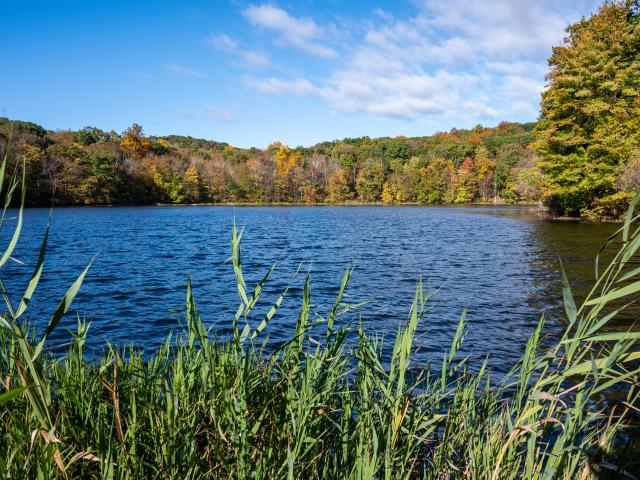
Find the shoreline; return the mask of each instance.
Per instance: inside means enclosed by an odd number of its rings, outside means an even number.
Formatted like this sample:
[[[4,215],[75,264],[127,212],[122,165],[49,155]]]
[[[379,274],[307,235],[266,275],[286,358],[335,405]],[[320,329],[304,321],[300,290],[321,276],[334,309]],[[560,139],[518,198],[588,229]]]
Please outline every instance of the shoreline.
[[[56,205],[52,207],[38,205],[26,206],[25,209],[38,208],[112,208],[135,207],[382,207],[417,207],[440,208],[469,208],[492,207],[520,207],[527,208],[546,220],[564,222],[617,223],[623,223],[624,219],[620,219],[585,217],[554,216],[548,215],[546,207],[541,206],[537,203],[520,202],[516,203],[483,203],[479,202],[458,204],[430,204],[403,202],[390,204],[379,202],[350,201],[350,202],[335,203],[325,202],[317,203],[295,202],[224,202],[214,203],[210,202],[192,203],[159,203],[137,204],[105,204],[83,205]]]
[[[351,201],[338,203],[330,202],[318,202],[314,203],[302,202],[207,202],[185,203],[166,203],[94,204],[40,205],[29,205],[24,208],[100,208],[123,207],[147,207],[151,206],[172,207],[204,206],[213,207],[245,206],[250,207],[276,207],[280,206],[303,207],[316,207],[320,206],[333,207],[360,207],[364,206],[369,207],[391,207],[404,206],[427,207],[458,207],[462,208],[469,207],[511,207],[515,206],[522,207],[530,207],[534,209],[542,211],[547,210],[543,207],[541,207],[536,203],[501,203],[481,202],[452,204],[430,204],[410,202],[386,203],[380,202]]]
[[[317,203],[295,202],[230,202],[172,203],[123,204],[64,205],[47,206],[39,205],[26,206],[25,209],[40,208],[53,208],[57,209],[74,208],[114,208],[137,207],[263,207],[375,207],[383,208],[390,207],[413,207],[446,208],[519,207],[531,211],[544,220],[562,222],[614,223],[618,224],[624,222],[624,218],[616,219],[606,218],[584,217],[552,216],[548,214],[547,208],[536,203],[521,202],[515,203],[502,203],[482,202],[455,204],[429,204],[405,202],[388,204],[381,202],[350,201],[341,203],[321,202]]]

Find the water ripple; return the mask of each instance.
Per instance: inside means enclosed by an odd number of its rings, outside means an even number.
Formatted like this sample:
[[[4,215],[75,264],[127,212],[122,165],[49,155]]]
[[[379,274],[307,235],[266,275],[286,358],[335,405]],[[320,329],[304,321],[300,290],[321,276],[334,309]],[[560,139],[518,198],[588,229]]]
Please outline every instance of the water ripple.
[[[247,226],[243,239],[243,261],[249,286],[258,281],[273,262],[279,263],[262,295],[272,303],[286,286],[292,286],[281,309],[268,331],[273,346],[291,335],[300,301],[305,271],[311,269],[312,301],[318,314],[327,314],[346,268],[356,267],[348,291],[350,303],[367,302],[359,311],[338,321],[339,325],[361,321],[367,330],[390,338],[407,314],[419,276],[438,293],[426,319],[417,332],[420,361],[437,360],[449,343],[461,312],[468,306],[469,331],[463,349],[479,362],[490,352],[494,369],[502,372],[514,362],[543,311],[552,317],[550,325],[558,329],[560,294],[556,264],[556,254],[567,260],[570,278],[586,279],[576,284],[578,294],[585,289],[592,274],[592,261],[599,245],[616,227],[608,225],[545,222],[519,208],[319,207],[201,207],[195,208],[127,207],[119,208],[68,208],[55,210],[44,275],[27,313],[30,321],[41,329],[69,284],[95,254],[99,252],[74,305],[74,312],[62,321],[62,327],[74,328],[76,312],[92,322],[90,344],[99,351],[107,341],[120,345],[134,343],[145,350],[157,347],[169,332],[178,330],[184,318],[186,275],[190,274],[201,316],[218,334],[227,335],[238,300],[231,264],[227,263],[232,222]],[[31,273],[48,216],[48,209],[27,210],[23,238],[14,255],[26,265],[11,264],[4,269],[4,279],[14,299],[23,290]],[[56,329],[51,341],[63,343],[69,340],[64,328]],[[292,273],[302,263],[301,273],[292,281]],[[256,311],[256,319],[268,309],[266,304]],[[5,242],[9,232],[6,228],[0,235]]]

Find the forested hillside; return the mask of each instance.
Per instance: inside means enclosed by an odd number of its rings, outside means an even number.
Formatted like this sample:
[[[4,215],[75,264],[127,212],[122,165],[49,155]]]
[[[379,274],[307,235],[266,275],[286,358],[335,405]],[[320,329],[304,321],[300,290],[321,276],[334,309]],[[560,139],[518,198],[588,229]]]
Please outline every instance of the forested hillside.
[[[237,148],[225,143],[180,136],[146,137],[140,126],[134,125],[121,134],[87,127],[79,131],[48,131],[33,123],[0,119],[0,149],[9,151],[12,160],[25,159],[27,175],[29,205],[73,205],[220,202],[300,202],[307,203],[359,201],[368,202],[437,204],[482,201],[534,201],[540,197],[540,177],[535,168],[536,158],[531,148],[533,124],[503,123],[494,128],[477,127],[472,130],[459,130],[418,138],[361,138],[319,143],[309,148],[292,148],[275,141],[266,150]]]
[[[640,0],[620,0],[604,3],[596,14],[568,27],[564,43],[554,48],[549,61],[548,86],[542,94],[540,118],[537,123],[502,123],[490,129],[479,125],[471,130],[455,130],[422,137],[369,138],[365,137],[320,143],[308,148],[286,146],[276,141],[265,150],[239,148],[225,143],[175,135],[164,137],[145,136],[141,127],[135,124],[122,133],[87,127],[79,131],[48,131],[33,123],[0,118],[0,153],[8,150],[12,166],[24,159],[27,175],[29,205],[71,205],[224,202],[276,202],[319,203],[370,202],[436,204],[483,202],[544,202],[553,216],[619,217],[640,185]]]

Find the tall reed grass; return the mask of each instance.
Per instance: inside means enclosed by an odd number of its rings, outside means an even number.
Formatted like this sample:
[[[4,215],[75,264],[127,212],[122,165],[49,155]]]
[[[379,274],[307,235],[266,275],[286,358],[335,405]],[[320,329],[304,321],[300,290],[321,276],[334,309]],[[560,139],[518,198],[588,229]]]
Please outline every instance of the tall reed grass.
[[[40,336],[32,336],[22,320],[43,272],[47,232],[33,274],[17,306],[0,282],[6,306],[0,324],[0,469],[7,478],[111,478],[350,479],[540,479],[634,478],[638,471],[639,332],[610,330],[613,322],[640,292],[640,268],[637,263],[640,234],[635,198],[621,230],[604,246],[619,248],[612,261],[603,269],[596,262],[597,280],[585,301],[576,306],[567,279],[563,276],[566,329],[552,347],[543,347],[544,319],[534,329],[520,360],[505,379],[493,380],[487,364],[473,372],[459,353],[466,325],[463,315],[438,368],[422,368],[412,361],[414,332],[427,311],[430,296],[419,283],[406,320],[397,331],[390,360],[383,361],[381,342],[358,326],[336,328],[336,318],[350,310],[343,297],[351,271],[346,272],[329,315],[319,321],[311,318],[311,292],[308,274],[290,340],[274,351],[265,349],[265,332],[284,298],[285,290],[262,319],[253,317],[270,271],[251,289],[244,280],[241,253],[242,232],[232,229],[231,250],[239,300],[231,338],[215,338],[200,317],[189,282],[186,292],[186,329],[149,356],[135,350],[109,347],[99,359],[87,360],[85,345],[91,326],[79,319],[66,355],[53,355],[47,350],[48,338],[70,307],[89,267],[71,285]],[[15,173],[0,186],[6,197],[0,226],[11,225],[14,232],[0,259],[0,270],[11,257],[21,233],[23,209],[10,219],[8,206],[25,192],[24,178]],[[602,405],[603,393],[616,390],[614,400]],[[0,169],[0,183],[6,178],[6,159]]]

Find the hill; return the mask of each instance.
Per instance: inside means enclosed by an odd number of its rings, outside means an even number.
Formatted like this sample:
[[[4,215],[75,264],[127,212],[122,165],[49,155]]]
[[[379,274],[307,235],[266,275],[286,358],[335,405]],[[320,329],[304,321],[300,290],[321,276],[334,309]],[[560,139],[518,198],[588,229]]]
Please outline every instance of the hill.
[[[348,201],[435,204],[497,201],[534,201],[540,198],[540,176],[535,167],[537,160],[532,148],[534,123],[521,124],[504,122],[493,128],[478,126],[471,130],[453,130],[422,137],[348,138],[320,143],[308,148],[288,146],[276,141],[264,149],[242,149],[222,142],[175,135],[161,137],[145,136],[141,127],[135,124],[121,134],[88,127],[75,131],[49,131],[34,123],[0,118],[0,152],[8,151],[13,165],[24,158],[27,174],[28,205],[83,205],[224,202],[250,202],[339,203]]]

